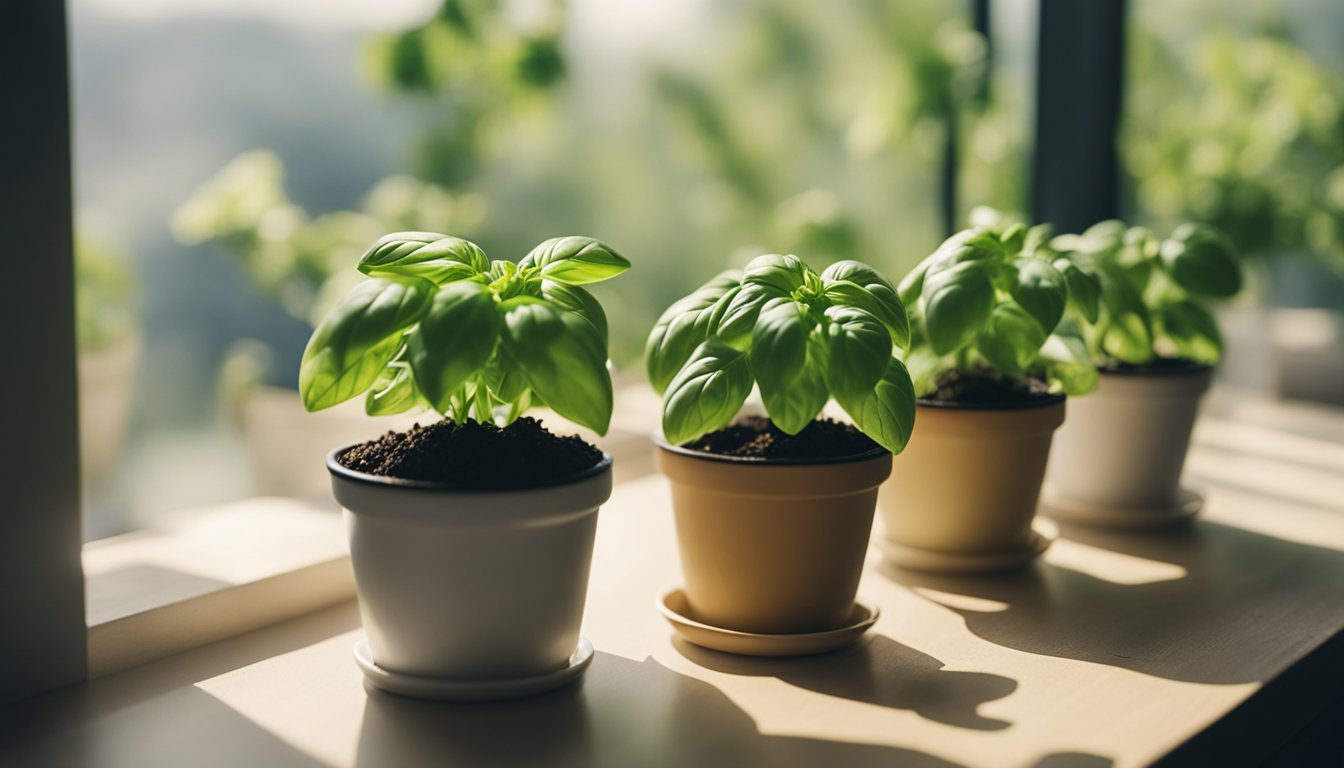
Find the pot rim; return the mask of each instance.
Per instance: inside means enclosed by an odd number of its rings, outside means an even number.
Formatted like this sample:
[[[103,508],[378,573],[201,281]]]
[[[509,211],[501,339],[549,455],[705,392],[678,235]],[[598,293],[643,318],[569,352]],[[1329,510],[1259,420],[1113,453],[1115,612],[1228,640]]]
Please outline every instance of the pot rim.
[[[1110,369],[1097,367],[1098,375],[1124,377],[1170,377],[1191,376],[1207,374],[1215,368],[1215,364],[1198,363],[1187,360],[1188,365],[1178,368],[1144,368]]]
[[[854,463],[893,456],[888,450],[880,445],[861,453],[842,456],[810,459],[794,458],[773,458],[730,456],[694,450],[670,444],[661,433],[656,431],[651,434],[651,439],[658,448],[677,455],[700,460],[725,464],[734,464],[750,466],[818,466]]]
[[[369,474],[348,468],[341,464],[338,459],[350,450],[364,443],[360,441],[334,449],[327,454],[326,465],[330,474],[343,480],[379,488],[461,495],[500,495],[544,491],[576,485],[610,471],[613,465],[613,456],[603,451],[601,461],[578,474],[558,482],[517,488],[483,489],[469,489],[456,487],[444,482],[419,480]]]
[[[1060,392],[1044,394],[1035,400],[1001,404],[966,403],[954,401],[937,401],[925,398],[916,398],[916,406],[921,407],[944,410],[963,411],[986,411],[990,412],[1005,411],[1019,411],[1049,408],[1064,403],[1067,399],[1067,394]]]

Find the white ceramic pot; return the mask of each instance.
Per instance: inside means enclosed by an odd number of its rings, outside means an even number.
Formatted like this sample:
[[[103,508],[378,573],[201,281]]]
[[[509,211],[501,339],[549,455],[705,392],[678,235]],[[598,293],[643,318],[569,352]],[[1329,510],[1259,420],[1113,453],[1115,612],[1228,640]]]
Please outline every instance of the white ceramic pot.
[[[422,678],[458,681],[507,680],[543,675],[564,668],[577,647],[585,603],[598,509],[611,495],[611,457],[569,483],[519,491],[464,492],[448,490],[435,484],[374,476],[346,469],[335,460],[346,448],[331,453],[327,460],[334,496],[344,509],[361,615],[373,661],[385,671]]]
[[[1100,510],[1159,510],[1179,508],[1180,479],[1201,395],[1210,387],[1212,368],[1200,368],[1146,373],[1102,372],[1097,391],[1071,401],[1068,422],[1058,431],[1047,472],[1049,503],[1082,508],[1093,505]]]
[[[885,533],[879,543],[888,564],[919,570],[959,573],[987,572],[1022,565],[1039,555],[1049,543],[1032,528],[1053,435],[1066,416],[1063,396],[1039,404],[1006,410],[919,401],[914,430],[906,450],[894,458],[891,478],[880,488],[878,506]]]

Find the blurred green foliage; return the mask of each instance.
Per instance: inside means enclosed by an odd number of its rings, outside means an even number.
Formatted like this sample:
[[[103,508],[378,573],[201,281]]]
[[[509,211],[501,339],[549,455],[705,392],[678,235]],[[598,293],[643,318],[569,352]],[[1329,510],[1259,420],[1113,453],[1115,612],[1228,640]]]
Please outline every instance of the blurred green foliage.
[[[77,348],[83,353],[107,348],[131,336],[136,330],[135,300],[137,291],[134,275],[120,253],[84,232],[76,233],[75,251],[76,329]]]
[[[1307,253],[1344,267],[1344,74],[1334,70],[1321,55],[1305,49],[1279,14],[1279,10],[1260,3],[1251,19],[1240,19],[1222,4],[1204,3],[1180,10],[1188,21],[1203,20],[1192,29],[1174,29],[1163,20],[1172,9],[1145,4],[1137,8],[1130,50],[1128,112],[1121,146],[1141,218],[1162,230],[1186,219],[1210,224],[1225,232],[1245,255],[1263,257]]]
[[[390,176],[380,181],[366,196],[360,209],[312,216],[289,199],[283,187],[283,166],[274,153],[253,150],[233,160],[180,207],[173,223],[178,238],[189,244],[212,241],[239,260],[257,287],[295,316],[314,322],[360,278],[352,269],[369,244],[391,230],[443,230],[467,233],[475,231],[483,216],[483,202],[475,194],[454,195],[439,187],[405,176]]]

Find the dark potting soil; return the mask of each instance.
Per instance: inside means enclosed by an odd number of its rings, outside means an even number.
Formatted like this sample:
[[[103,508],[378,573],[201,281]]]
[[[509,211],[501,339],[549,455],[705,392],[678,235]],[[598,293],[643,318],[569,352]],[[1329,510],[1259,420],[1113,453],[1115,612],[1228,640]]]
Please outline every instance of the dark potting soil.
[[[796,435],[789,435],[780,430],[766,417],[752,416],[743,418],[727,428],[710,433],[683,447],[690,450],[725,456],[766,459],[832,459],[860,454],[876,449],[878,445],[854,426],[828,419],[813,421]]]
[[[405,432],[389,432],[377,439],[355,446],[337,459],[345,468],[373,475],[440,483],[458,490],[499,490],[529,488],[560,483],[600,463],[603,457],[601,451],[576,436],[556,436],[535,419],[521,418],[504,428],[471,420],[461,425],[445,420],[423,427],[417,424]]]
[[[936,378],[934,390],[920,399],[940,403],[994,407],[1021,407],[1042,404],[1058,398],[1050,392],[1048,383],[1042,378],[1031,376],[1024,379],[1007,378],[994,372],[986,371],[967,372],[953,369],[944,372]]]
[[[1208,365],[1183,358],[1157,357],[1151,361],[1141,364],[1134,364],[1116,360],[1109,360],[1098,365],[1098,369],[1102,372],[1128,374],[1162,373],[1183,373],[1199,371],[1208,368]]]

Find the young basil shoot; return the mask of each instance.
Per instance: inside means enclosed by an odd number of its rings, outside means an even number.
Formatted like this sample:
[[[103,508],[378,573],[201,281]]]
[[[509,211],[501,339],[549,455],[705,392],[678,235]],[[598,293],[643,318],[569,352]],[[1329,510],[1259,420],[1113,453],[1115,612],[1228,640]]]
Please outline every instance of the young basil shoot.
[[[377,240],[362,257],[357,269],[369,277],[350,291],[317,326],[305,350],[300,369],[300,390],[305,407],[314,412],[364,394],[366,411],[372,415],[394,414],[426,406],[461,424],[469,418],[508,425],[530,407],[545,405],[564,417],[605,435],[614,405],[608,364],[607,321],[600,303],[580,285],[606,280],[628,270],[629,262],[603,243],[586,237],[563,237],[544,241],[518,263],[490,259],[472,242],[435,233],[397,232]]]
[[[839,261],[819,274],[794,255],[763,255],[750,262],[741,275],[723,273],[665,311],[650,334],[644,353],[652,387],[663,395],[662,433],[671,444],[683,444],[730,425],[755,385],[774,424],[785,433],[796,434],[814,420],[831,397],[852,417],[857,428],[895,454],[907,444],[914,421],[914,395],[908,371],[892,352],[909,348],[910,334],[908,315],[893,285],[877,271],[856,261]]]
[[[1222,340],[1215,320],[1206,306],[1207,300],[1230,298],[1241,290],[1242,276],[1235,250],[1227,239],[1211,227],[1184,223],[1163,241],[1141,227],[1126,228],[1122,222],[1112,220],[1097,224],[1080,235],[1062,235],[1051,240],[1050,247],[1079,270],[1092,276],[1100,290],[1088,312],[1079,311],[1072,319],[1081,327],[1093,359],[1104,368],[1118,363],[1145,365],[1159,358],[1180,358],[1204,364],[1215,364],[1221,356]]]
[[[920,395],[931,393],[948,372],[1020,381],[1032,376],[1046,380],[1051,390],[1074,395],[1087,393],[1097,386],[1097,374],[1079,335],[1059,327],[1067,306],[1087,303],[1095,291],[1090,277],[1053,255],[1045,246],[1048,229],[1009,222],[989,209],[979,209],[972,214],[973,227],[953,235],[905,277],[899,287],[900,298],[911,308],[912,346],[907,361]]]

